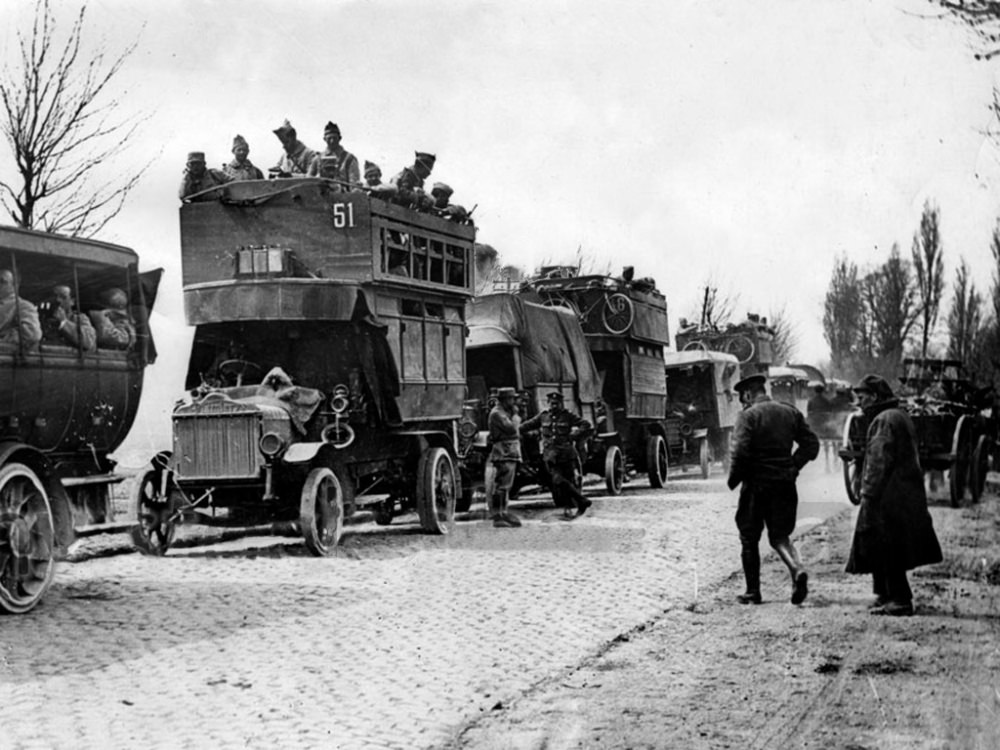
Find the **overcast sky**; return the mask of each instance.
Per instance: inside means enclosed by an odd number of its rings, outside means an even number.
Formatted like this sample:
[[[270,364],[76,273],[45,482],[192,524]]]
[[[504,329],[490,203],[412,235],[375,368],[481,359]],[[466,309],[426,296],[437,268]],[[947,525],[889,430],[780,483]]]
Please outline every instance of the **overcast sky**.
[[[574,262],[579,247],[599,271],[634,264],[637,276],[653,276],[668,300],[672,336],[679,317],[696,315],[706,281],[739,298],[736,315],[784,310],[797,321],[800,361],[820,363],[829,357],[821,329],[822,302],[835,258],[841,253],[863,265],[882,262],[896,241],[907,255],[926,199],[939,204],[948,284],[961,255],[978,271],[980,289],[989,285],[989,237],[1000,211],[1000,159],[981,133],[988,125],[996,65],[973,61],[966,31],[934,16],[927,0],[819,0],[618,2],[369,0],[365,2],[245,0],[135,2],[90,0],[86,36],[116,49],[137,38],[140,46],[121,76],[123,107],[153,114],[125,164],[158,155],[146,179],[103,238],[136,248],[146,268],[166,268],[159,306],[161,360],[149,374],[162,390],[179,390],[187,355],[181,314],[176,192],[187,151],[204,150],[212,167],[226,162],[236,132],[251,142],[251,160],[264,169],[276,163],[281,147],[271,131],[288,117],[306,144],[319,150],[326,121],[338,122],[348,151],[381,165],[386,178],[411,162],[415,149],[438,154],[433,177],[455,188],[454,200],[476,210],[479,240],[495,246],[505,262],[532,268],[543,262]],[[5,20],[30,21],[32,2],[5,0]],[[77,2],[52,1],[66,20]],[[0,42],[10,44],[13,24],[4,23]]]

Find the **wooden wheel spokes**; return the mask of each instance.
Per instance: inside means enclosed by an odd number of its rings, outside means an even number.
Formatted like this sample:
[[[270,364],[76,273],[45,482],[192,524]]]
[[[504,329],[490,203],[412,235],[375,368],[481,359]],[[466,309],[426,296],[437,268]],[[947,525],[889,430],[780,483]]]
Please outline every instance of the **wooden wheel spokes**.
[[[0,471],[0,609],[14,613],[25,613],[39,601],[51,582],[54,570],[55,528],[47,496],[32,470],[20,464],[9,464]]]
[[[460,487],[452,458],[448,451],[441,447],[431,447],[424,450],[418,463],[417,508],[422,528],[429,533],[446,534],[450,532],[454,523],[456,502]]]
[[[434,506],[439,523],[448,523],[450,510],[454,505],[456,497],[453,472],[448,462],[439,460],[435,466],[434,487]]]

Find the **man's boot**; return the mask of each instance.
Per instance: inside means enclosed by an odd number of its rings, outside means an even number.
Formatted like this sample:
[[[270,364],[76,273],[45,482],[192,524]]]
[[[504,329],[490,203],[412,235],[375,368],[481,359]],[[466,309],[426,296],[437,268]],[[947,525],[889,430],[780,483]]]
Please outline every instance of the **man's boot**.
[[[791,602],[796,605],[800,604],[806,599],[808,592],[808,574],[800,560],[797,552],[789,537],[775,542],[772,545],[775,550],[789,569],[792,579],[793,585],[791,597]]]
[[[746,582],[746,589],[745,593],[737,596],[737,600],[744,604],[760,604],[762,600],[760,589],[760,559],[759,550],[756,544],[743,543],[741,551],[741,560]]]

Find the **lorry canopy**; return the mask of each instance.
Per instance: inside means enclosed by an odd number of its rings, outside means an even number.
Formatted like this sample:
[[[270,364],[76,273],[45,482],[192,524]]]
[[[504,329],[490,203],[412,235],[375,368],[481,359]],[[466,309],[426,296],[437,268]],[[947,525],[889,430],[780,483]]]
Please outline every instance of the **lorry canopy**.
[[[537,305],[512,294],[492,294],[471,300],[467,309],[467,321],[469,332],[467,343],[470,353],[481,347],[501,345],[520,347],[524,387],[532,387],[546,383],[577,383],[580,403],[595,403],[601,395],[600,378],[579,322],[574,314],[566,309]]]

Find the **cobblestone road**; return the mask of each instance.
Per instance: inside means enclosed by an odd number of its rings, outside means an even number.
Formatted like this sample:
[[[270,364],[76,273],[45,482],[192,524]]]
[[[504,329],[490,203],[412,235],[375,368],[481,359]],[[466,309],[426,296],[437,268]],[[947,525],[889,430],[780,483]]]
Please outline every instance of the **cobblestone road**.
[[[61,565],[47,598],[32,615],[0,619],[0,745],[6,748],[226,748],[231,747],[428,748],[446,745],[465,724],[544,680],[557,677],[619,636],[668,609],[694,603],[701,587],[723,580],[739,566],[732,516],[735,500],[718,475],[708,480],[679,480],[656,492],[638,480],[619,498],[596,498],[592,515],[566,523],[549,504],[528,499],[517,504],[527,521],[522,529],[495,529],[474,512],[449,538],[421,536],[413,523],[384,528],[365,523],[350,529],[336,558],[310,558],[297,540],[256,537],[204,547],[175,549],[164,560],[129,554]],[[833,478],[820,475],[802,496],[842,508],[842,495]]]

